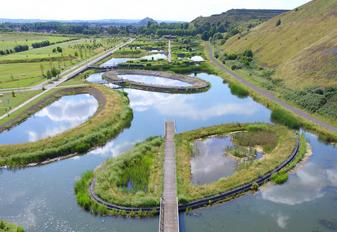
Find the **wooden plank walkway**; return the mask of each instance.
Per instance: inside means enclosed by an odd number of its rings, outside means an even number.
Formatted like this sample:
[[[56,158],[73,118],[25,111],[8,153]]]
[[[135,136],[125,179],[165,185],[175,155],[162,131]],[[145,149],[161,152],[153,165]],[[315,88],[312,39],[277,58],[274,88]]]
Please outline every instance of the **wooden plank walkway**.
[[[174,137],[175,133],[175,124],[172,120],[165,123],[165,147],[164,170],[164,186],[163,197],[161,203],[159,232],[179,232],[179,217],[178,208],[177,191],[176,170],[175,147]]]

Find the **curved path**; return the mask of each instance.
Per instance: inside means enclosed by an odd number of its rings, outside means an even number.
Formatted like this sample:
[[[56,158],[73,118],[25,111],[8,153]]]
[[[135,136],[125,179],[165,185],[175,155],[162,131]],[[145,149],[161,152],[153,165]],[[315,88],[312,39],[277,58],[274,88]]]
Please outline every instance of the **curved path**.
[[[272,175],[278,172],[285,167],[295,159],[298,153],[300,145],[300,141],[298,137],[295,146],[288,158],[284,161],[277,167],[273,170],[248,183],[242,185],[238,187],[225,192],[207,197],[187,203],[179,204],[178,211],[184,211],[187,209],[194,209],[203,207],[212,204],[223,201],[227,199],[236,197],[246,192],[251,191],[254,184],[262,185],[271,179]],[[127,212],[150,212],[154,213],[159,214],[160,210],[160,207],[127,207],[114,204],[108,202],[104,200],[97,195],[94,190],[95,188],[95,184],[96,180],[94,178],[89,187],[89,194],[91,199],[102,205],[103,205],[109,209],[120,210]]]
[[[314,117],[308,113],[289,104],[278,98],[270,92],[257,86],[249,81],[246,80],[242,77],[228,69],[218,60],[214,57],[213,49],[212,45],[209,43],[207,44],[209,53],[210,61],[215,67],[222,71],[226,73],[242,84],[248,87],[253,90],[257,93],[263,96],[273,102],[279,105],[301,117],[319,126],[332,132],[337,133],[337,127],[331,125]]]
[[[145,70],[135,70],[118,69],[110,71],[103,74],[103,78],[109,82],[117,85],[122,87],[126,87],[148,91],[156,92],[173,93],[187,93],[202,92],[208,90],[210,86],[210,83],[198,78],[166,72]],[[189,86],[171,86],[151,84],[144,83],[130,80],[119,77],[119,75],[142,75],[158,77],[174,80],[180,81],[189,84]]]

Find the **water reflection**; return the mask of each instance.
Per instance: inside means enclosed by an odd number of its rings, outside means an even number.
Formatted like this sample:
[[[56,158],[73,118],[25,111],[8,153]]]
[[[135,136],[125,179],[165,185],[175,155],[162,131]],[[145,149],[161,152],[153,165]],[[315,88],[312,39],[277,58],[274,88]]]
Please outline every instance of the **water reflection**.
[[[337,161],[336,156],[334,161],[335,165],[331,166],[331,163],[326,163],[318,162],[314,159],[310,159],[301,164],[302,167],[296,170],[291,176],[291,177],[287,183],[281,186],[271,186],[261,191],[261,195],[264,200],[268,200],[276,203],[290,205],[296,205],[315,200],[316,199],[324,197],[326,193],[327,188],[331,186],[337,187]],[[307,135],[308,138],[312,137],[312,135],[308,134]]]
[[[140,60],[149,60],[147,61],[155,60],[153,61],[162,60],[166,60],[167,58],[167,56],[166,55],[162,53],[157,53],[159,54],[154,54],[146,56],[140,58]]]
[[[203,93],[188,95],[181,95],[145,92],[131,89],[125,90],[129,94],[130,102],[134,116],[130,128],[126,129],[116,138],[112,140],[104,146],[96,149],[83,156],[65,160],[44,166],[13,171],[5,169],[0,176],[0,218],[23,224],[28,231],[48,231],[52,232],[61,231],[80,231],[89,232],[93,231],[140,232],[158,231],[158,217],[140,220],[114,217],[96,217],[80,208],[76,202],[73,190],[75,181],[86,171],[94,169],[108,158],[112,156],[117,156],[137,142],[142,141],[151,136],[163,135],[163,125],[166,120],[171,119],[177,121],[177,131],[180,132],[223,123],[236,122],[253,122],[257,121],[270,122],[270,111],[263,106],[253,101],[250,97],[242,99],[232,95],[228,86],[222,83],[222,79],[214,75],[198,74],[198,77],[210,82],[212,86],[210,90]],[[234,104],[239,112],[235,112],[232,107],[225,107]],[[223,219],[218,216],[213,218],[222,223]],[[7,200],[10,196],[15,196],[14,201]],[[219,113],[214,115],[214,107]],[[209,231],[210,226],[201,231]],[[220,229],[214,231],[224,231]],[[202,217],[198,218],[202,221]]]
[[[182,81],[165,78],[155,76],[141,75],[117,75],[121,78],[132,81],[143,83],[151,85],[160,85],[167,86],[180,87],[184,87],[191,86],[191,84],[187,83]]]
[[[213,182],[223,177],[232,175],[236,169],[237,165],[237,161],[232,157],[226,154],[226,149],[233,147],[232,139],[229,135],[224,137],[212,137],[202,140],[198,140],[194,142],[193,156],[191,160],[191,164],[192,182],[194,184],[199,184],[199,185]]]
[[[117,67],[119,64],[124,63],[130,60],[135,60],[131,58],[111,58],[111,59],[104,63],[99,66],[102,67]]]
[[[337,230],[337,216],[336,211],[337,203],[336,199],[337,193],[337,148],[331,145],[324,144],[318,140],[316,136],[306,132],[305,136],[310,143],[313,154],[300,164],[298,166],[289,177],[289,180],[285,184],[276,186],[272,185],[265,186],[256,194],[249,194],[222,205],[197,210],[186,216],[186,231],[200,232],[205,231],[260,231],[264,232],[273,231],[305,232],[310,231],[324,231],[329,232]]]
[[[88,94],[78,94],[80,95],[66,96],[62,97],[55,102],[39,111],[22,123],[0,134],[0,144],[12,144],[37,141],[44,138],[58,134],[76,126],[84,122],[95,113],[98,107],[98,103],[94,97]]]

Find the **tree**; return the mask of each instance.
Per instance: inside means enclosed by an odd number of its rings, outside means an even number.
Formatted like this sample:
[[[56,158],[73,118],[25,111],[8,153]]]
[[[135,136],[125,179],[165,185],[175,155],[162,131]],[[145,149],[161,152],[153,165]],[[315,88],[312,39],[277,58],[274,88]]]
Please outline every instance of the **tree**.
[[[250,50],[245,50],[243,54],[244,56],[249,58],[253,58],[253,54],[252,50],[248,49]]]
[[[12,91],[12,96],[13,98],[17,96],[16,95],[14,91]]]
[[[57,47],[57,52],[62,53],[63,51],[64,50],[60,47]]]
[[[207,41],[209,40],[210,36],[208,31],[204,31],[201,37],[202,40]]]

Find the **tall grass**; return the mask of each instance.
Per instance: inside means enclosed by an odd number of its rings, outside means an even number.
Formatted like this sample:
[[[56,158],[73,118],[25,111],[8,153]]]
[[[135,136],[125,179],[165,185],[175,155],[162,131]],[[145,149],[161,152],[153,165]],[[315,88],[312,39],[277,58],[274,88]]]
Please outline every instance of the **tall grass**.
[[[299,129],[302,125],[302,123],[292,114],[287,111],[280,108],[275,108],[272,112],[271,119],[276,122],[287,126],[290,128],[295,129]]]
[[[136,145],[134,148],[118,157],[107,160],[99,169],[95,171],[96,182],[95,191],[100,197],[109,202],[125,206],[145,207],[146,206],[155,206],[159,205],[160,196],[162,191],[162,175],[163,153],[163,141],[161,137],[148,138],[145,142]]]
[[[253,181],[264,174],[272,170],[288,158],[296,144],[296,134],[292,131],[283,126],[264,124],[227,124],[229,125],[224,125],[206,128],[184,133],[177,136],[176,141],[177,161],[178,198],[180,202],[188,202],[208,196],[224,192],[249,182]],[[233,175],[219,179],[218,181],[200,186],[193,185],[191,182],[191,166],[190,162],[192,154],[190,147],[190,145],[195,139],[202,138],[213,135],[221,135],[239,131],[249,131],[247,132],[254,131],[259,134],[262,130],[265,134],[274,133],[277,140],[277,145],[262,158],[264,159],[255,160],[247,167],[238,169]],[[251,142],[250,138],[245,143],[248,141]]]

